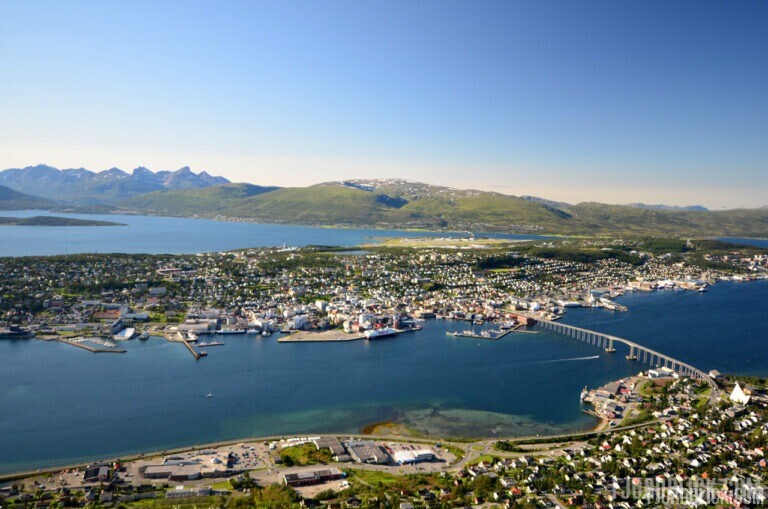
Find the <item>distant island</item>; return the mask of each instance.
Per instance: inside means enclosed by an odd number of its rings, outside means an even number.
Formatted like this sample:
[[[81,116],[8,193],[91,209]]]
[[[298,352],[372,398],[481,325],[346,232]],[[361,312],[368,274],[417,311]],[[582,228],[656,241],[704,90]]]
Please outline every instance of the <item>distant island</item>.
[[[127,226],[123,223],[120,223],[107,221],[87,220],[53,216],[34,216],[29,218],[17,217],[0,217],[0,225],[5,226]]]

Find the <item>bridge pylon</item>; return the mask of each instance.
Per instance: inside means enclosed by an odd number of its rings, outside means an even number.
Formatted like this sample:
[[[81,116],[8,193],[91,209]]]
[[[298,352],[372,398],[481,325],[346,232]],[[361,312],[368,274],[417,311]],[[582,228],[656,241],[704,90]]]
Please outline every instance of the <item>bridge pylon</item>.
[[[608,346],[605,348],[605,352],[610,353],[615,353],[616,351],[613,344],[613,339],[609,338],[608,342]]]

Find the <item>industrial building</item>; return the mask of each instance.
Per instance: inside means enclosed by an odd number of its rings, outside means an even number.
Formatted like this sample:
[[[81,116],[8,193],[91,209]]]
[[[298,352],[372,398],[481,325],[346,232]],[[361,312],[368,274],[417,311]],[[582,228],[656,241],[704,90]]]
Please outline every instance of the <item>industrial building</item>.
[[[427,461],[432,461],[436,459],[436,455],[432,449],[422,445],[414,444],[390,443],[385,446],[385,449],[395,463],[402,465],[407,464],[412,464]]]
[[[283,475],[283,481],[288,486],[294,487],[314,485],[343,478],[344,474],[337,469],[324,469],[320,470],[288,473]]]
[[[385,464],[389,462],[389,455],[378,445],[372,441],[353,440],[345,443],[345,445],[350,456],[353,460],[359,463],[378,464]]]

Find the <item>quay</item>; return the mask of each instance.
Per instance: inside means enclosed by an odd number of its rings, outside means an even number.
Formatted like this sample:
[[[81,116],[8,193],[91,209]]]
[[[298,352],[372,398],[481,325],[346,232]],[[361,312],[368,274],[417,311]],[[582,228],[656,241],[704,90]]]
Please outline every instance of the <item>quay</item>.
[[[303,331],[295,332],[277,339],[278,343],[298,343],[321,342],[345,342],[365,339],[363,334],[352,334],[337,330],[331,330],[333,331],[315,332]]]
[[[164,335],[167,341],[171,342],[182,343],[194,358],[197,360],[207,355],[207,353],[198,351],[190,344],[190,338],[186,337],[184,333],[179,331],[175,331]]]
[[[66,339],[62,338],[55,338],[55,342],[56,341],[89,351],[93,353],[126,353],[128,350],[113,348],[103,348],[85,344],[79,342]]]
[[[206,355],[207,355],[194,349],[190,343],[186,340],[181,341],[188,350],[196,360],[198,360],[202,357]]]
[[[520,323],[522,324],[517,324],[513,327],[506,330],[502,330],[494,334],[491,331],[485,331],[478,333],[468,330],[460,332],[447,332],[446,334],[450,336],[477,339],[498,340],[512,333],[522,333],[537,334],[539,331],[525,330],[520,330],[527,325]],[[487,334],[482,333],[487,332]]]
[[[482,331],[486,334],[480,333],[476,333],[472,331],[467,330],[460,332],[447,332],[446,334],[450,336],[457,337],[477,339],[494,340],[498,340],[514,331],[510,329],[496,334],[486,331]]]

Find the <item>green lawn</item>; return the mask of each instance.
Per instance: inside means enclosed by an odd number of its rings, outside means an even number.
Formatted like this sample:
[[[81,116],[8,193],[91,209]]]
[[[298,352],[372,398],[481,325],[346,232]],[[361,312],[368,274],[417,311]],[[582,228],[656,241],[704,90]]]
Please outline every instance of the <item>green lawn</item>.
[[[396,476],[383,471],[361,470],[349,470],[348,473],[350,478],[356,478],[372,486],[377,486],[379,482],[383,485],[388,485],[396,483],[404,479],[402,476]]]
[[[320,463],[325,464],[332,462],[331,452],[327,449],[317,450],[316,446],[312,443],[281,449],[280,456],[286,466],[291,466],[295,465],[299,466],[316,464]]]

